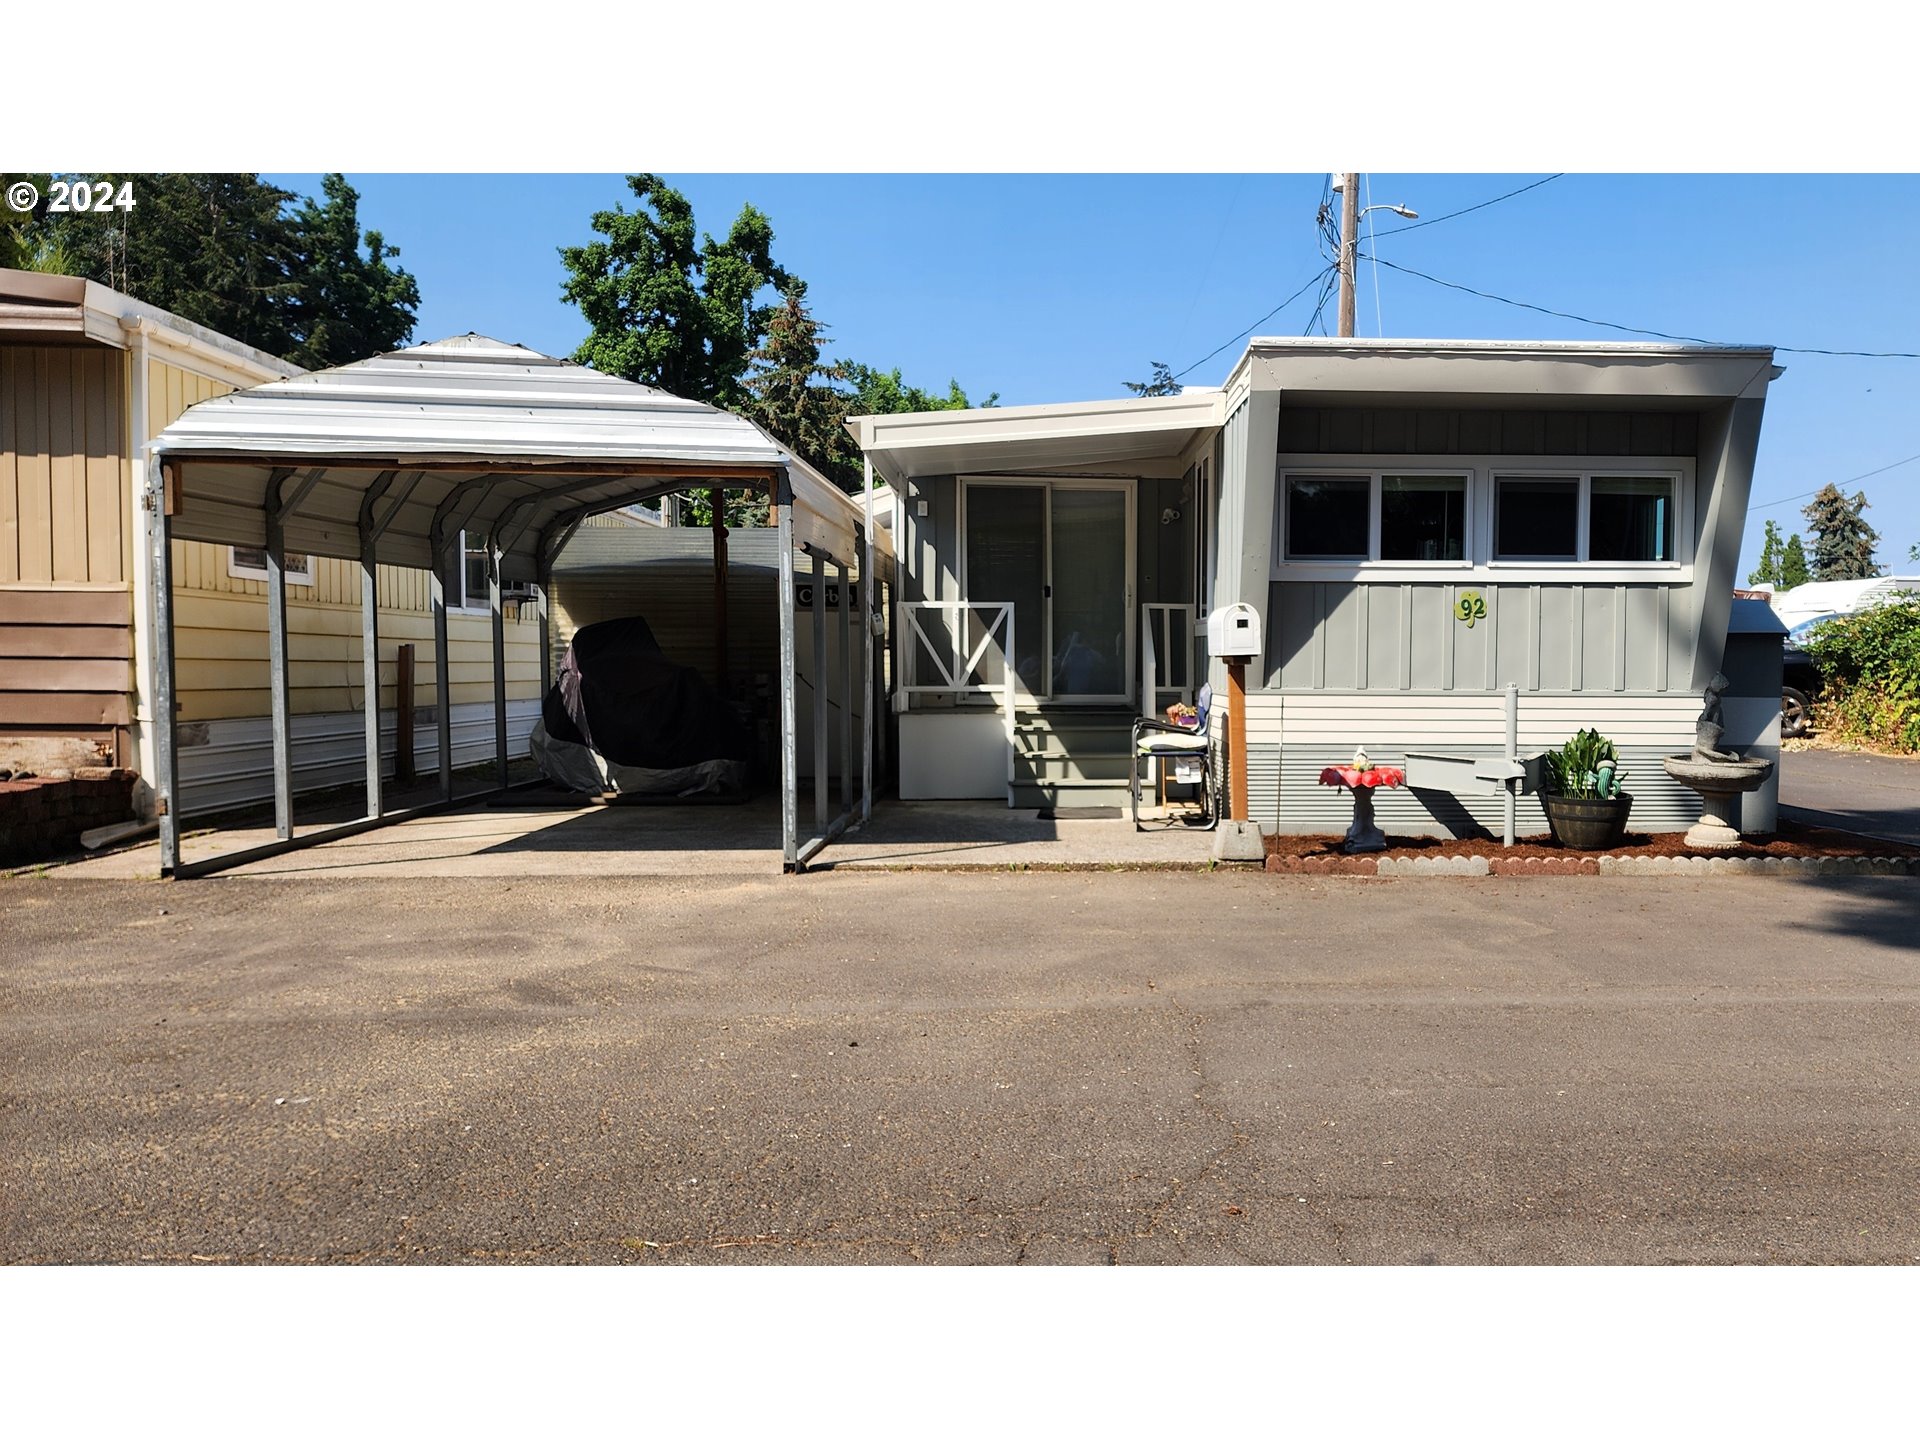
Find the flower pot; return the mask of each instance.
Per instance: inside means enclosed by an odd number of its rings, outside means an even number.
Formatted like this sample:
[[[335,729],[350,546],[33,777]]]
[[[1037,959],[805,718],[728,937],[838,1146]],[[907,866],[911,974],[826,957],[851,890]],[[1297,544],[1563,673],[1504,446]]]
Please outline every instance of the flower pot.
[[[1632,795],[1623,793],[1607,799],[1578,799],[1544,792],[1540,798],[1553,837],[1564,847],[1579,850],[1602,850],[1617,847],[1624,835],[1632,804]]]

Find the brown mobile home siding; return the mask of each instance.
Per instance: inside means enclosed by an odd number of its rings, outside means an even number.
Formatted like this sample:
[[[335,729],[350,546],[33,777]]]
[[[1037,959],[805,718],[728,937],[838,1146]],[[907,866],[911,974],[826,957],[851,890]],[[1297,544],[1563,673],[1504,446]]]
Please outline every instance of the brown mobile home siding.
[[[0,346],[0,735],[71,735],[95,741],[124,761],[132,674],[131,608],[127,582],[130,564],[126,509],[124,367],[119,353],[105,348],[52,345]]]

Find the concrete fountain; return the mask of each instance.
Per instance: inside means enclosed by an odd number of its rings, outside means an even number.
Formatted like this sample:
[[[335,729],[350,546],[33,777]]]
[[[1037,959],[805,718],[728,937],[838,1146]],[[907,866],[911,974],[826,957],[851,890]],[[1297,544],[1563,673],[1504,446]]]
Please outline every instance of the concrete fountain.
[[[1700,821],[1687,831],[1684,842],[1692,848],[1729,849],[1740,845],[1739,797],[1764,785],[1775,764],[1772,760],[1747,758],[1719,748],[1723,732],[1721,696],[1730,684],[1725,676],[1716,672],[1705,689],[1703,710],[1697,722],[1695,744],[1691,754],[1670,756],[1663,761],[1666,774],[1701,796],[1703,811]]]

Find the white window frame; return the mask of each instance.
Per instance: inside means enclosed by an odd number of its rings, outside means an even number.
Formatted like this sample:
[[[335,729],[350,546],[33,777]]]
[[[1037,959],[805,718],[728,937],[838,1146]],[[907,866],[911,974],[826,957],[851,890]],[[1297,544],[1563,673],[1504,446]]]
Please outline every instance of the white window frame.
[[[1352,455],[1282,454],[1276,469],[1271,580],[1406,582],[1470,579],[1488,583],[1503,579],[1581,583],[1691,583],[1694,576],[1694,520],[1697,497],[1695,461],[1686,457]],[[1379,559],[1381,476],[1466,476],[1468,486],[1465,555],[1462,561],[1388,561]],[[1616,476],[1624,478],[1667,478],[1674,484],[1672,561],[1589,561],[1588,535],[1591,480]],[[1503,478],[1569,479],[1579,481],[1577,552],[1574,560],[1507,560],[1494,557],[1496,481]],[[1312,557],[1288,559],[1287,480],[1312,477],[1370,479],[1369,556],[1364,561]]]
[[[1564,462],[1553,468],[1505,464],[1489,470],[1487,504],[1488,562],[1489,568],[1533,570],[1580,566],[1583,575],[1593,569],[1659,574],[1691,567],[1691,525],[1683,522],[1683,508],[1691,493],[1690,476],[1668,464],[1650,467],[1638,463],[1623,465],[1608,464],[1568,470]],[[1667,560],[1591,562],[1590,557],[1591,486],[1594,478],[1666,479],[1670,484],[1674,559]],[[1500,558],[1491,548],[1497,541],[1496,513],[1498,486],[1502,480],[1577,480],[1576,553],[1573,559]]]
[[[268,583],[270,577],[264,563],[257,567],[242,562],[237,554],[240,547],[229,545],[227,549],[227,573],[230,578],[247,579]],[[297,567],[290,564],[285,568],[285,580],[290,585],[304,585],[309,586],[313,585],[312,558],[309,554],[295,557],[300,562]],[[245,549],[261,549],[264,557],[264,547],[244,547]]]
[[[1462,465],[1439,466],[1423,463],[1368,467],[1291,465],[1280,468],[1278,486],[1277,523],[1279,530],[1275,553],[1280,559],[1278,567],[1295,574],[1303,569],[1410,569],[1422,572],[1470,570],[1474,563],[1476,519],[1474,471]],[[1382,560],[1381,553],[1384,478],[1451,479],[1464,482],[1464,525],[1461,560]],[[1368,554],[1363,558],[1308,556],[1293,557],[1290,552],[1288,489],[1293,480],[1368,480]]]
[[[468,594],[466,584],[466,568],[469,530],[463,528],[458,532],[454,553],[457,558],[454,573],[450,580],[458,584],[449,584],[447,609],[450,614],[491,615],[490,600],[484,589],[477,599]],[[481,531],[479,535],[484,544],[487,532]]]

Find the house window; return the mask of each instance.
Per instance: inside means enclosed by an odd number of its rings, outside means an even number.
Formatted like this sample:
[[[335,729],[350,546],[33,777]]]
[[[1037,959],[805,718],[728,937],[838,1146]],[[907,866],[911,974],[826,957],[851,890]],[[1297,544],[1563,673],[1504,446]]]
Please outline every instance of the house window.
[[[265,547],[243,546],[229,546],[228,573],[230,577],[265,581],[269,579]],[[310,557],[304,554],[289,553],[283,556],[285,579],[290,584],[312,584],[312,570]]]
[[[1284,554],[1289,562],[1318,562],[1466,563],[1468,556],[1469,480],[1467,474],[1376,474],[1366,475],[1294,475],[1286,476],[1283,511],[1285,526]]]
[[[1286,488],[1287,555],[1291,559],[1329,559],[1366,560],[1370,557],[1371,501],[1371,479],[1322,476],[1289,477]]]
[[[488,552],[485,533],[462,530],[461,535],[461,575],[460,608],[490,608],[490,601],[488,580]]]
[[[1546,561],[1575,561],[1578,557],[1580,481],[1578,477],[1501,477],[1496,483],[1494,559],[1499,560]]]
[[[1673,529],[1673,483],[1669,478],[1594,476],[1590,481],[1588,558],[1595,561],[1630,562],[1664,562],[1674,560]]]
[[[1391,561],[1462,561],[1465,557],[1465,539],[1467,484],[1465,476],[1386,476],[1381,477],[1381,506],[1379,559]]]
[[[1494,560],[1528,562],[1671,563],[1676,560],[1675,519],[1677,484],[1671,475],[1594,475],[1562,476],[1501,476],[1496,478]]]

